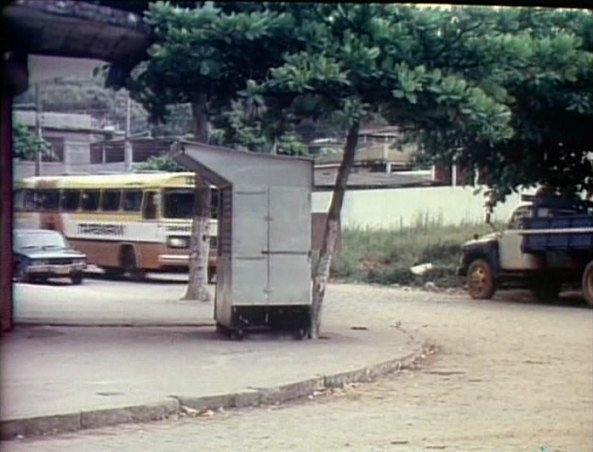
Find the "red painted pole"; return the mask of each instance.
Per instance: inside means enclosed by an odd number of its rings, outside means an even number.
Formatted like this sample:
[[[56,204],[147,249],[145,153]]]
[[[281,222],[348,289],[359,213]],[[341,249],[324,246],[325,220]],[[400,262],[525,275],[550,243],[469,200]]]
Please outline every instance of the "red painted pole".
[[[12,161],[12,94],[5,80],[2,79],[0,115],[0,144],[1,148],[0,155],[0,319],[2,332],[9,331],[13,328],[13,304],[12,281],[13,258],[12,253],[13,246],[12,241],[13,212],[12,193],[12,180],[13,176]]]

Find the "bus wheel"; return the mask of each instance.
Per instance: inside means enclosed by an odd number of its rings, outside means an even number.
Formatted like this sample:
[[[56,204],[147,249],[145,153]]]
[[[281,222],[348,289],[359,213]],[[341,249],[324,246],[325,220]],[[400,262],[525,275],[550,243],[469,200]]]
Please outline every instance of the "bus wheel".
[[[593,307],[593,259],[585,268],[582,279],[582,286],[584,297],[590,307]]]
[[[137,268],[136,261],[136,257],[133,248],[129,247],[124,249],[122,257],[122,265],[123,271],[131,280],[135,281],[139,281],[144,278],[144,274],[141,269]]]

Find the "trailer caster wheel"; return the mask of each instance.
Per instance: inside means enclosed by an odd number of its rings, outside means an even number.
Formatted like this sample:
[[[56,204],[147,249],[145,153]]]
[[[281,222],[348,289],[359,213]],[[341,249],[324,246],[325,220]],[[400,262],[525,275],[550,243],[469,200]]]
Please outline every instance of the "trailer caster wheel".
[[[232,340],[239,341],[243,340],[244,336],[244,330],[242,329],[235,329],[231,331],[230,337]]]
[[[223,325],[219,323],[216,323],[215,330],[216,328],[216,333],[225,337],[230,337],[230,330],[226,327]]]
[[[302,340],[309,337],[309,329],[307,328],[301,328],[297,330],[296,330],[294,334],[295,341],[296,340]]]

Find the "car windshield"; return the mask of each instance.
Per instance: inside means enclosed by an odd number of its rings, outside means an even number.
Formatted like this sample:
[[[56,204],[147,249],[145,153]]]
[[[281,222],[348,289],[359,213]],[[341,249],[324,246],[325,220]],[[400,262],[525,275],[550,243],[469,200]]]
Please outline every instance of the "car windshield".
[[[15,246],[19,248],[67,248],[67,244],[63,236],[56,232],[48,232],[25,234],[17,234],[15,237]]]

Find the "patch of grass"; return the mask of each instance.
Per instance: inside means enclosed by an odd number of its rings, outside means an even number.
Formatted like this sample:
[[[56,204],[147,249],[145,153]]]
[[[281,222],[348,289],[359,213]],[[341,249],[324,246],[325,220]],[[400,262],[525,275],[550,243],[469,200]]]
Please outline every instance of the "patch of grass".
[[[457,226],[445,226],[434,221],[428,222],[423,218],[418,220],[414,226],[397,230],[349,229],[342,231],[342,242],[341,251],[332,264],[332,276],[346,280],[382,284],[394,284],[418,286],[430,281],[441,287],[451,287],[458,286],[460,281],[456,274],[456,270],[461,252],[460,248],[462,243],[472,238],[474,234],[482,235],[493,230],[486,224],[461,224]],[[431,263],[434,267],[421,276],[411,273],[410,267],[424,263]]]

